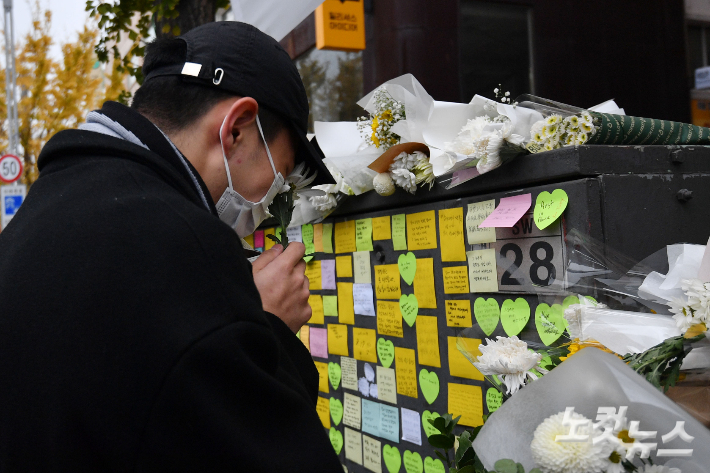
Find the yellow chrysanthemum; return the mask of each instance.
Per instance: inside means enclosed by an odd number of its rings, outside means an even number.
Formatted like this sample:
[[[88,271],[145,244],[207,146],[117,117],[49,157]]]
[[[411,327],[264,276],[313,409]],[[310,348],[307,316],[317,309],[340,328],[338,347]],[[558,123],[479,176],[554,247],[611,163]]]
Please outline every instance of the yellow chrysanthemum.
[[[371,140],[375,145],[375,146],[379,148],[380,144],[379,138],[377,137],[376,133],[373,132],[372,137],[371,135]]]
[[[380,119],[384,120],[385,121],[390,121],[394,118],[393,117],[391,110],[386,110],[381,114],[380,115]]]
[[[376,116],[374,116],[372,120],[371,128],[373,132],[374,133],[375,133],[378,127],[379,123],[378,117]]]

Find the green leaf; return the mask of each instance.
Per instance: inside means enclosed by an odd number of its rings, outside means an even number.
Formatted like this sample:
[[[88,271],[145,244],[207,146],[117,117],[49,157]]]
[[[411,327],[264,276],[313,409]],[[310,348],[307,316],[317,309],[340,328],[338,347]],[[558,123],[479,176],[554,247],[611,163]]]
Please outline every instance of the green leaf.
[[[439,451],[435,449],[435,453],[439,459],[440,459],[448,465],[449,465],[449,461],[446,456]]]
[[[516,463],[517,469],[517,473],[525,473],[525,469],[522,464],[518,463]]]
[[[512,460],[508,459],[502,459],[497,461],[494,465],[495,471],[498,473],[518,473],[517,463]]]
[[[476,461],[477,457],[476,453],[473,447],[472,447],[467,450],[458,463],[458,466],[461,467],[471,464],[476,465]]]
[[[528,473],[543,473],[541,472],[543,471],[538,468],[534,468]]]
[[[438,430],[443,434],[446,433],[446,422],[444,418],[440,416],[434,419],[428,419],[429,422]]]
[[[475,473],[476,470],[475,469],[473,465],[468,465],[461,468],[458,471],[458,473]]]
[[[281,244],[281,240],[279,238],[272,234],[267,234],[266,237],[270,239],[276,243],[277,244]]]
[[[466,431],[460,435],[458,443],[458,447],[455,453],[455,463],[458,465],[466,452],[471,448],[472,442],[470,438],[470,432]]]
[[[453,437],[441,434],[435,434],[428,437],[428,440],[431,445],[436,448],[441,448],[446,450],[454,448],[454,439]]]

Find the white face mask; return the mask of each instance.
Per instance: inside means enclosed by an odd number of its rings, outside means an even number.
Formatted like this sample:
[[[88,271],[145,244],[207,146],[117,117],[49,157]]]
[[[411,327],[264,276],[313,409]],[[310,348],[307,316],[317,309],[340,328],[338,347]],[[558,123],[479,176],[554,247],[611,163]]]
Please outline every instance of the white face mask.
[[[222,129],[226,121],[226,116],[220,129],[220,141],[228,179],[228,187],[215,205],[220,219],[234,229],[241,239],[253,233],[260,223],[268,217],[268,207],[284,185],[285,181],[282,175],[276,171],[272,157],[257,115],[256,121],[261,137],[265,145],[267,154],[275,177],[270,188],[262,199],[258,202],[252,202],[246,199],[234,190],[227,159],[222,140]]]

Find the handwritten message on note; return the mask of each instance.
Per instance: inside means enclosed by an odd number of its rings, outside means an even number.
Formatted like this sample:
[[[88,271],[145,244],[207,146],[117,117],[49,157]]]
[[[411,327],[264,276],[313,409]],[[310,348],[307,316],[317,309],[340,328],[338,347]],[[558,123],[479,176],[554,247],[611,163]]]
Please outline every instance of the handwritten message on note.
[[[357,361],[353,358],[341,356],[341,366],[342,386],[347,389],[354,390],[358,390],[357,365]]]
[[[362,434],[346,427],[344,428],[345,434],[345,455],[347,459],[356,463],[362,466]]]
[[[399,413],[397,408],[363,399],[362,402],[362,431],[394,442],[399,443]]]
[[[368,329],[353,327],[353,350],[355,359],[365,361],[376,363],[377,361],[376,344],[376,333],[374,329]]]
[[[287,236],[289,241],[292,242],[302,242],[301,226],[294,226],[292,227],[288,227],[287,230]]]
[[[302,342],[306,348],[310,351],[310,328],[308,325],[304,325],[299,332],[299,337]]]
[[[374,265],[376,295],[377,299],[399,299],[401,295],[400,278],[398,265],[394,264],[387,265]]]
[[[392,233],[393,249],[396,251],[407,250],[406,229],[406,218],[404,214],[392,215]]]
[[[311,352],[312,356],[322,358],[328,358],[327,335],[327,330],[324,328],[320,328],[310,327],[310,344]]]
[[[306,264],[305,276],[309,278],[309,288],[312,290],[322,290],[322,284],[321,261],[312,261]]]
[[[468,379],[483,381],[483,376],[478,369],[476,369],[457,347],[457,337],[448,337],[448,352],[449,368],[451,376],[455,376]],[[478,348],[482,340],[467,338],[465,346],[472,348],[471,352],[478,356],[481,354]]]
[[[356,220],[356,245],[357,251],[373,251],[372,238],[372,218],[367,218],[363,219]]]
[[[349,356],[348,343],[348,331],[347,326],[339,324],[328,324],[327,328],[328,334],[328,349],[330,354]]]
[[[372,282],[370,260],[370,251],[359,251],[353,253],[353,266],[354,282],[360,284],[371,284]]]
[[[479,228],[492,227],[513,227],[529,209],[531,205],[531,194],[523,194],[523,195],[501,198],[498,206],[479,226]]]
[[[363,465],[366,469],[375,473],[382,473],[381,442],[364,435],[363,436]]]
[[[354,312],[359,315],[375,316],[372,284],[353,284],[353,290]]]
[[[337,296],[331,296],[327,295],[323,296],[323,300],[324,316],[338,316],[337,303]]]
[[[495,209],[495,200],[488,200],[480,202],[468,204],[468,209],[466,217],[466,228],[468,245],[496,242],[496,233],[494,227],[488,227],[480,228],[479,225],[488,218]]]
[[[413,283],[414,291],[418,301],[419,308],[437,308],[436,295],[434,280],[433,258],[419,258],[417,261],[417,269]]]
[[[335,260],[320,260],[321,272],[321,289],[328,290],[332,290],[336,289],[335,276]]]
[[[447,267],[443,268],[443,274],[444,290],[445,294],[464,294],[469,293],[469,289],[468,270],[467,266],[458,266],[456,267]]]
[[[496,249],[484,249],[482,250],[475,250],[467,252],[468,260],[469,274],[470,292],[474,293],[485,292],[498,292],[498,286],[496,260]]]
[[[419,360],[419,364],[436,367],[441,367],[440,360],[440,355],[438,337],[437,316],[420,316],[417,317],[416,328],[417,344]]]
[[[316,252],[324,252],[323,241],[323,223],[313,224],[313,234],[314,248]]]
[[[346,256],[337,256],[335,260],[336,262],[336,269],[337,277],[341,278],[352,277],[353,275],[353,271],[352,256],[348,255]]]
[[[328,364],[322,362],[314,361],[314,364],[318,372],[319,376],[319,390],[325,393],[329,393],[328,376]]]
[[[344,407],[343,420],[344,424],[359,430],[361,429],[361,399],[357,396],[345,392],[344,397]]]
[[[339,282],[337,284],[338,310],[339,323],[343,324],[354,324],[354,311],[353,288],[353,283]]]
[[[446,300],[446,312],[447,326],[452,327],[471,327],[472,325],[471,309],[469,300]]]
[[[439,229],[441,245],[441,258],[443,262],[466,261],[464,237],[464,230],[463,209],[459,207],[439,211]]]
[[[315,252],[315,246],[313,241],[314,237],[314,232],[313,225],[309,224],[301,225],[301,232],[303,243],[305,247],[305,254],[309,256],[304,256],[304,260],[308,262],[311,261]]]
[[[377,300],[377,329],[379,334],[393,336],[403,338],[402,321],[402,316],[400,311],[399,302]]]
[[[448,403],[448,412],[453,414],[454,417],[461,415],[459,424],[471,427],[475,427],[483,424],[483,419],[482,394],[481,387],[452,383],[448,383],[448,392],[449,396]]]
[[[323,425],[326,429],[330,429],[331,425],[330,420],[330,415],[329,400],[319,396],[317,402],[316,410],[319,417]]]
[[[428,249],[433,249],[437,247],[436,232],[435,210],[411,214],[407,214],[406,218],[407,224],[407,246],[410,251]]]
[[[323,251],[326,253],[333,253],[332,239],[333,227],[333,223],[324,223],[323,226],[323,236],[322,234]]]
[[[308,322],[308,323],[313,324],[324,324],[324,312],[323,301],[320,295],[310,294],[308,301],[312,311],[312,315]]]
[[[351,253],[357,250],[356,245],[355,222],[351,220],[349,221],[335,223],[335,252],[339,254],[342,253]]]
[[[403,395],[415,398],[418,398],[417,378],[415,353],[413,349],[408,349],[400,347],[395,347],[395,364],[397,387],[397,393]]]
[[[373,229],[373,240],[387,240],[391,239],[391,231],[390,216],[383,216],[381,217],[377,217],[372,219]]]
[[[402,440],[410,442],[420,446],[422,445],[420,422],[420,416],[419,412],[402,407],[401,409],[402,427]]]
[[[378,398],[383,401],[395,404],[397,403],[396,382],[395,370],[391,368],[387,368],[378,365],[376,368],[377,372]]]

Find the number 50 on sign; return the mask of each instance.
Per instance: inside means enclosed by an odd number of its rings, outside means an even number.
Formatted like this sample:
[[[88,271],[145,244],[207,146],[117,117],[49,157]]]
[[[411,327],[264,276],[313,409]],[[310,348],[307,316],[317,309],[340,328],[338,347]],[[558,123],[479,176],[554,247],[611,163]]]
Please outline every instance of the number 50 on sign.
[[[6,183],[11,183],[19,179],[22,174],[23,168],[22,160],[15,155],[7,154],[0,157],[0,180]]]

